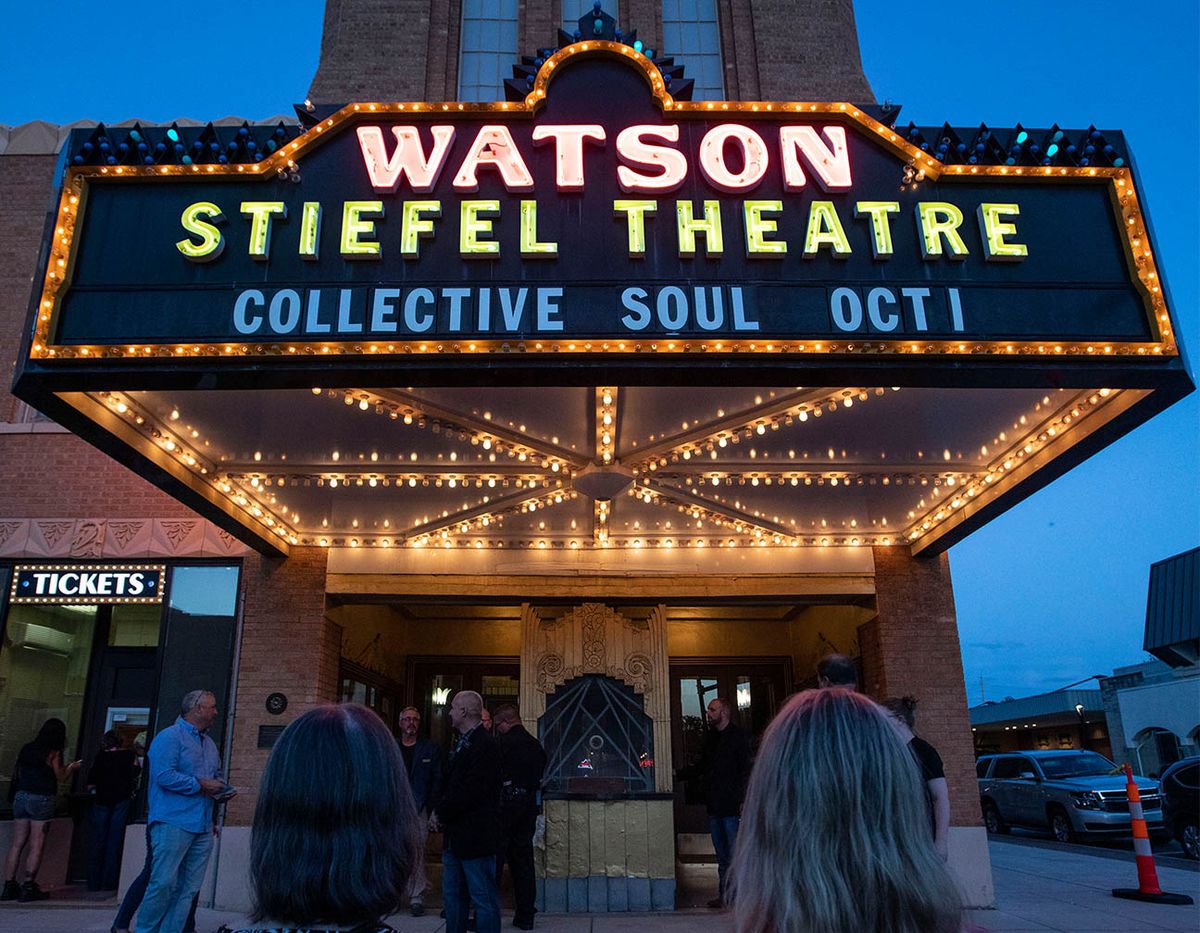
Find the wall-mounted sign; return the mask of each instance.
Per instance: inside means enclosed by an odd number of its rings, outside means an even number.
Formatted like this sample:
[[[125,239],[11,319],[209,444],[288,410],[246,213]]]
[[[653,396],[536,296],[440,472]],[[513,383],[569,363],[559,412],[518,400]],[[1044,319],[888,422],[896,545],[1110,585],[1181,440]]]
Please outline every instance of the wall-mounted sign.
[[[11,604],[42,604],[81,605],[143,603],[161,603],[166,565],[119,565],[41,564],[37,565],[19,565],[14,568],[10,597]]]
[[[1176,353],[1130,169],[945,165],[849,104],[674,102],[653,65],[627,46],[586,42],[563,50],[546,62],[525,104],[351,104],[257,163],[78,167],[68,173],[32,354],[35,358],[154,357],[431,353],[692,351],[1062,354]]]

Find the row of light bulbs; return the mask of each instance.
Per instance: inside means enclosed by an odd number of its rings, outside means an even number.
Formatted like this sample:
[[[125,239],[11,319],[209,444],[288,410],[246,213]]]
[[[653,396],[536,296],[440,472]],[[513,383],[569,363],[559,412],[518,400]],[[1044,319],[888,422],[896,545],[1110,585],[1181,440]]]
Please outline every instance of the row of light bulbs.
[[[124,393],[98,392],[94,397],[200,479],[221,491],[237,510],[250,519],[249,524],[265,528],[268,532],[293,544],[299,543],[299,537],[295,529],[265,503],[223,478],[212,484],[209,479],[218,471],[218,467],[181,436],[183,432],[173,431]],[[177,408],[168,416],[171,421],[178,419]],[[200,437],[197,431],[192,431],[193,439]]]
[[[962,508],[987,489],[1022,468],[1032,457],[1060,441],[1072,425],[1093,414],[1119,393],[1111,389],[1105,388],[1090,392],[1081,393],[1027,436],[1017,441],[994,461],[989,468],[949,501],[932,506],[926,514],[918,518],[906,533],[909,541],[914,542],[930,533],[943,523],[957,517]]]
[[[707,453],[714,459],[718,454],[718,449],[738,444],[744,439],[750,439],[798,422],[807,422],[810,417],[819,418],[826,412],[831,413],[853,407],[856,401],[866,401],[873,391],[878,397],[886,393],[882,387],[871,389],[859,387],[838,390],[821,399],[809,400],[772,415],[752,418],[736,428],[723,429],[680,443],[669,452],[644,461],[633,467],[635,472],[656,471],[673,463],[690,460]]]
[[[537,464],[556,473],[572,466],[566,459],[539,451],[535,443],[523,444],[504,439],[494,434],[428,416],[418,406],[402,404],[381,398],[364,390],[342,391],[331,389],[326,392],[318,387],[313,387],[312,393],[319,396],[326,393],[330,398],[340,398],[347,406],[355,406],[363,412],[373,411],[377,414],[387,416],[390,420],[429,429],[434,433],[447,433],[484,450],[506,455],[523,463],[528,462]]]

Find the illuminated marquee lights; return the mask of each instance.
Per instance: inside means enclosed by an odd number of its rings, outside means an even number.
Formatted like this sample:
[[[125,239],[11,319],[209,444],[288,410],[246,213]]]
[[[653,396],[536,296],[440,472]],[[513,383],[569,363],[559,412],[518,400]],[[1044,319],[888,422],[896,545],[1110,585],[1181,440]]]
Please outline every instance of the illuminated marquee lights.
[[[740,353],[1048,356],[1177,355],[1173,330],[1128,167],[1102,167],[946,165],[849,103],[675,101],[666,90],[661,74],[641,52],[617,42],[578,42],[546,58],[524,103],[360,103],[348,105],[256,163],[235,165],[71,166],[59,207],[52,250],[45,275],[31,356],[36,359],[243,357],[342,354],[603,353]],[[781,132],[775,150],[786,174],[792,159],[791,184],[808,184],[808,174],[835,191],[846,178],[838,133],[848,128],[874,139],[925,178],[952,182],[958,178],[1020,179],[1045,183],[1091,181],[1109,186],[1115,197],[1128,254],[1158,335],[1150,341],[838,340],[834,341],[685,339],[410,340],[387,342],[326,341],[296,345],[243,342],[66,346],[53,344],[49,336],[59,293],[70,277],[83,189],[92,179],[114,181],[151,177],[274,178],[280,171],[293,172],[306,151],[346,123],[369,130],[371,118],[415,113],[423,122],[444,113],[520,118],[538,110],[557,66],[580,53],[623,58],[641,69],[661,109],[680,118],[718,114],[732,117],[803,115],[806,123],[792,127],[794,138]],[[396,149],[388,156],[383,132],[364,143],[364,159],[371,161],[384,190],[415,180],[414,191],[435,184],[449,143],[437,141],[428,154],[392,128]],[[464,188],[481,168],[496,172],[518,190],[525,182],[519,153],[507,146],[505,123],[487,125],[499,131],[474,145],[454,176]],[[1020,238],[1006,228],[1016,225],[1019,213],[998,202],[969,221],[979,227],[983,253],[991,260],[1020,260]],[[545,135],[539,142],[556,146],[556,183],[567,187],[586,178],[587,151],[602,143],[594,134],[563,131]],[[932,209],[922,212],[925,254],[951,258],[960,253],[955,216]],[[772,234],[774,204],[752,204],[744,207],[745,243],[765,258],[783,253]],[[818,208],[800,250],[827,249],[836,254],[845,244],[836,227],[847,219]],[[859,201],[854,211],[869,222],[871,247],[879,257],[889,255],[891,203]],[[191,215],[198,232],[190,241],[194,258],[215,257],[221,235],[198,225],[235,208],[207,201]],[[697,155],[709,179],[749,187],[758,169],[724,173],[712,145],[707,156]],[[322,207],[307,205],[301,225],[298,255],[312,259]],[[373,257],[370,238],[356,224],[374,222],[361,211],[346,216],[352,232],[342,243]],[[723,124],[720,130],[748,153],[761,154],[753,138],[735,128],[741,124]],[[432,232],[419,223],[437,219],[413,207],[409,244]],[[529,209],[529,244],[542,246],[526,254],[552,257],[551,245],[537,240],[534,209]],[[640,173],[658,184],[673,171],[669,166]],[[658,144],[652,163],[674,158],[661,153],[675,151]],[[269,247],[269,232],[254,248]],[[644,220],[650,209],[640,208],[634,212]],[[638,245],[630,228],[631,255]]]

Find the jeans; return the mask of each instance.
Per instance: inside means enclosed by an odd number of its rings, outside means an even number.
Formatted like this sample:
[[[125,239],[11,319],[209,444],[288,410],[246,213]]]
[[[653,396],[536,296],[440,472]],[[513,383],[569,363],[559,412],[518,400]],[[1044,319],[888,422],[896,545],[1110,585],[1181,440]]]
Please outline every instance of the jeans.
[[[504,864],[507,862],[512,876],[515,906],[514,920],[518,922],[532,922],[535,913],[536,885],[535,879],[533,838],[536,826],[536,811],[530,807],[519,810],[501,810],[502,837],[500,850],[496,862],[496,882],[499,887]]]
[[[126,891],[111,926],[117,930],[129,929],[134,916],[142,903],[151,874],[152,860],[152,848],[149,824],[146,826],[145,857],[142,870]],[[195,933],[195,917],[198,901],[198,895],[194,895],[192,900],[189,914],[183,928],[184,933]]]
[[[740,818],[735,816],[709,816],[710,832],[718,862],[719,882],[719,895],[723,901],[725,894],[725,884],[727,871],[732,859],[738,830],[740,823]]]
[[[212,832],[193,833],[170,824],[160,823],[151,824],[150,833],[153,854],[149,883],[138,914],[137,933],[181,933],[189,910],[191,900],[202,884],[213,843]]]
[[[478,933],[499,933],[501,927],[499,893],[496,884],[496,858],[491,856],[473,859],[460,859],[450,851],[443,851],[443,897],[446,916],[446,933],[465,933],[469,906],[475,906]]]
[[[118,886],[119,871],[125,833],[126,819],[130,804],[128,799],[109,805],[94,802],[91,809],[91,824],[92,832],[88,879],[88,890],[115,890]]]

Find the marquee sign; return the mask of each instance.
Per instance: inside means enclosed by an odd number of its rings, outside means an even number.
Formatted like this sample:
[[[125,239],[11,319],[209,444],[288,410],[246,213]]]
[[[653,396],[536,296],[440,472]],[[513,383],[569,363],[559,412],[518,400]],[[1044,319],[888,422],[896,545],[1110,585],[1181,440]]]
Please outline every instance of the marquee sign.
[[[19,604],[93,605],[98,604],[161,603],[165,565],[95,565],[73,564],[17,565],[14,570],[9,603]]]
[[[596,41],[569,46],[546,61],[525,103],[361,103],[347,106],[256,164],[103,166],[69,169],[30,352],[35,359],[434,353],[733,352],[1070,355],[1177,353],[1130,169],[944,165],[850,104],[675,102],[652,64],[629,46]]]

